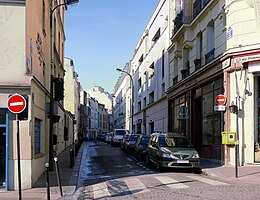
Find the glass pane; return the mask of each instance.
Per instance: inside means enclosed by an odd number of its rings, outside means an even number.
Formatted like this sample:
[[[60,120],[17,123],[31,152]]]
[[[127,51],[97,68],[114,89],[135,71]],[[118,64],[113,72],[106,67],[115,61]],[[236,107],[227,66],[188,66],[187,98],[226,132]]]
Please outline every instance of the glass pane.
[[[6,123],[6,111],[4,110],[0,110],[0,123],[1,125],[5,125]]]

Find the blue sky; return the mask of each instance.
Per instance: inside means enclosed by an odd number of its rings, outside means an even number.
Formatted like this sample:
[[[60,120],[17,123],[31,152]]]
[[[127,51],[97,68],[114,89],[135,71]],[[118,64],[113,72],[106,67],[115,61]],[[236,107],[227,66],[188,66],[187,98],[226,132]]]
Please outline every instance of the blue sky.
[[[81,0],[79,5],[69,7],[66,13],[65,31],[66,33],[65,52],[65,56],[74,60],[75,70],[80,75],[78,79],[85,90],[91,88],[95,85],[102,86],[108,93],[113,93],[114,86],[120,74],[114,69],[119,68],[123,68],[127,62],[131,59],[135,48],[158,3],[159,0]]]

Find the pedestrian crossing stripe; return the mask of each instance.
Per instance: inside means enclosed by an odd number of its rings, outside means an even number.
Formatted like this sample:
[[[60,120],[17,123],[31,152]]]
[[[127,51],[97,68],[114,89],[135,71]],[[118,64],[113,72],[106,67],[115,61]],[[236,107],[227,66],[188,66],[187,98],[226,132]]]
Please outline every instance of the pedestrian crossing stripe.
[[[101,182],[103,183],[96,184],[92,186],[93,189],[94,199],[97,199],[111,196],[110,191],[109,193],[108,188],[106,182]]]
[[[205,178],[200,176],[185,176],[191,179],[194,179],[199,181],[202,182],[212,185],[229,185],[226,183],[210,179]]]
[[[182,183],[179,183],[178,181],[167,176],[159,176],[155,177],[155,178],[168,187],[172,189],[180,189],[187,188],[190,187]]]
[[[131,178],[119,179],[117,179],[104,182],[92,185],[92,187],[93,195],[94,199],[98,199],[119,195],[140,194],[144,193],[151,192],[142,181],[135,177]],[[156,176],[152,178],[154,178],[164,185],[173,190],[189,188],[190,186],[184,184],[179,181],[172,178],[168,176]],[[190,179],[195,180],[211,185],[227,185],[229,184],[223,182],[210,179],[199,176],[185,176],[185,177]]]
[[[124,180],[127,185],[129,189],[132,193],[137,194],[149,192],[151,191],[148,189],[147,188],[139,179],[135,178],[129,178]]]

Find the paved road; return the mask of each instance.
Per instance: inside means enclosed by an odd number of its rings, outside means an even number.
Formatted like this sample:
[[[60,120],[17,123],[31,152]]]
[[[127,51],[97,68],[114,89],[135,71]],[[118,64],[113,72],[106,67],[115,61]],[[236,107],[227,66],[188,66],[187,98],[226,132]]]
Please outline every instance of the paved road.
[[[179,199],[192,200],[196,199],[211,200],[219,199],[224,200],[243,200],[260,199],[260,184],[239,184],[227,181],[220,180],[216,178],[206,176],[202,174],[196,174],[189,171],[181,171],[179,170],[158,172],[153,166],[147,166],[133,157],[121,151],[119,147],[114,147],[102,142],[90,142],[85,144],[82,158],[82,162],[79,176],[78,189],[74,197],[80,199],[143,199],[154,199],[158,200],[165,199],[172,199],[177,200]]]

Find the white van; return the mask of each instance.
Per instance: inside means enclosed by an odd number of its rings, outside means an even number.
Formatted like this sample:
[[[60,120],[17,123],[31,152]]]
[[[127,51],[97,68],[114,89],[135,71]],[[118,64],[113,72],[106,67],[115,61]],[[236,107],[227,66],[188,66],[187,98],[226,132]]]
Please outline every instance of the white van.
[[[120,144],[122,140],[124,135],[128,133],[129,135],[129,131],[125,129],[115,129],[113,133],[112,141],[112,145],[118,145]]]

